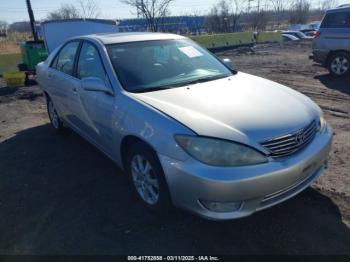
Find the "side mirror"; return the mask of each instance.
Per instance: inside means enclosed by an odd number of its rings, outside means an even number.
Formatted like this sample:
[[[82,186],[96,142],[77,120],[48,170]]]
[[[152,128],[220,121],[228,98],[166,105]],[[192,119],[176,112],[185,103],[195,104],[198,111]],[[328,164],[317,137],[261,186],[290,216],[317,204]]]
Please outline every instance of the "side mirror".
[[[99,78],[95,77],[88,77],[82,79],[82,88],[86,91],[102,92],[107,94],[110,95],[114,95],[113,90],[112,92],[111,88],[107,87],[104,81]]]
[[[232,70],[235,70],[232,60],[229,58],[226,58],[222,59],[222,61],[226,66]]]

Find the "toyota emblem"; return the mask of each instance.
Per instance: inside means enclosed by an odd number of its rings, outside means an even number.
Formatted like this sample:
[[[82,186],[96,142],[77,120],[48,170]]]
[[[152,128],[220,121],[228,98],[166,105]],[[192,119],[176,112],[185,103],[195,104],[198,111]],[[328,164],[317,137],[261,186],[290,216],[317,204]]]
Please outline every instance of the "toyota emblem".
[[[298,133],[295,138],[295,143],[296,141],[297,145],[300,145],[304,143],[306,138],[304,133],[302,132],[304,131],[302,131]]]

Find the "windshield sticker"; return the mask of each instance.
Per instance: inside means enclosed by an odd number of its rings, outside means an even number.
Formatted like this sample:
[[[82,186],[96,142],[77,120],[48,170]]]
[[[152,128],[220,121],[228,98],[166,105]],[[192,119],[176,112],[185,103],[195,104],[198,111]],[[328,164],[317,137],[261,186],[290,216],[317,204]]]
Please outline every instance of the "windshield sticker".
[[[203,54],[199,51],[193,47],[192,46],[189,46],[185,47],[181,47],[178,49],[190,58],[194,58],[203,56]]]

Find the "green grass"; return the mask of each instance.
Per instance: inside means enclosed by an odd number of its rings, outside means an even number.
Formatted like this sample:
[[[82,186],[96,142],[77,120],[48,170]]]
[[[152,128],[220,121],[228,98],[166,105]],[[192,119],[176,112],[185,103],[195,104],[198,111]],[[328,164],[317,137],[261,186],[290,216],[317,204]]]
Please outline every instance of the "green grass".
[[[254,39],[253,34],[252,32],[242,32],[238,33],[229,33],[225,34],[207,35],[198,36],[192,37],[192,39],[204,47],[209,48],[214,48],[232,46],[236,46],[244,44],[250,44],[254,43]]]
[[[260,32],[258,36],[258,38],[257,42],[260,43],[265,43],[282,42],[282,38],[281,33],[277,32]]]
[[[3,74],[4,72],[17,71],[18,71],[17,64],[21,63],[22,57],[21,59],[21,54],[2,54],[4,55],[0,55],[0,74]]]
[[[233,47],[243,45],[253,44],[257,41],[254,38],[254,32],[240,32],[236,33],[218,34],[210,35],[193,36],[192,39],[202,46],[206,48],[214,48],[229,47]],[[282,42],[281,34],[277,32],[260,32],[258,39],[258,43],[273,42]]]

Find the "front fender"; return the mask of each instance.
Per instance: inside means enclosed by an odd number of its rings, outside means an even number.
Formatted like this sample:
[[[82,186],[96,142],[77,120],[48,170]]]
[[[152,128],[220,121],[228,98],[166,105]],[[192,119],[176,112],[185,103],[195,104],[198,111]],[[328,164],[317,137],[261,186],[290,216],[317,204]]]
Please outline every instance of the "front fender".
[[[186,161],[190,156],[182,150],[176,142],[174,138],[174,134],[182,134],[195,135],[195,133],[177,121],[147,104],[139,100],[124,92],[117,98],[116,105],[116,116],[113,121],[114,121],[113,126],[120,135],[116,142],[120,150],[124,138],[128,136],[134,136],[148,144],[151,147],[159,154],[167,156],[180,161]],[[122,157],[118,154],[117,161],[122,167]]]

